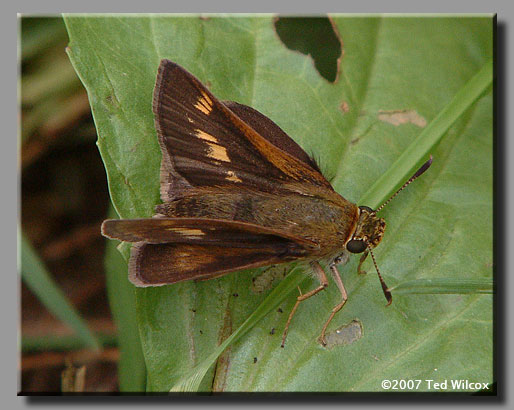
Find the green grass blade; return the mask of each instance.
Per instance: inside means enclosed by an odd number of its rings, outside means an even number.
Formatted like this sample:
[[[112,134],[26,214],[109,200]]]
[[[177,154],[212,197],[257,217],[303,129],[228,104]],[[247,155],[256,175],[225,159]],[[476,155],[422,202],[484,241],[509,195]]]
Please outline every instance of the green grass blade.
[[[436,279],[422,279],[403,282],[389,289],[396,294],[493,294],[494,282],[488,279],[478,280],[470,280],[447,278],[440,278]]]
[[[381,176],[361,198],[359,202],[375,209],[379,206],[389,197],[392,192],[410,177],[415,167],[428,159],[428,155],[440,141],[447,131],[462,114],[473,105],[476,100],[491,86],[493,79],[493,64],[491,59],[478,72],[454,97],[451,101],[404,151],[385,173]]]
[[[107,292],[112,313],[118,332],[118,343],[120,351],[120,359],[118,363],[118,373],[120,392],[137,392],[145,390],[146,370],[137,323],[135,301],[135,288],[127,279],[127,262],[117,248],[117,241],[109,240],[106,245],[105,263]],[[112,208],[109,217],[116,217]]]
[[[69,301],[65,295],[52,278],[41,260],[26,237],[22,233],[21,238],[21,275],[24,282],[51,313],[74,330],[84,345],[96,350],[100,350],[100,344],[98,340],[88,327],[86,323]]]

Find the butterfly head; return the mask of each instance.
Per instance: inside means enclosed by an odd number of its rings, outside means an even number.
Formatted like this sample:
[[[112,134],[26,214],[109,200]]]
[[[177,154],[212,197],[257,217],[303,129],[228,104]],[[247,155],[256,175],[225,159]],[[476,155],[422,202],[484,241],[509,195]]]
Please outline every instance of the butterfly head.
[[[354,233],[351,239],[347,242],[346,247],[349,252],[354,253],[361,253],[365,251],[370,251],[378,245],[382,239],[385,229],[385,219],[377,217],[377,213],[381,210],[404,189],[427,170],[430,166],[432,162],[432,155],[430,159],[423,164],[415,173],[412,177],[407,180],[390,198],[375,210],[365,206],[359,206],[359,219]]]
[[[346,245],[348,251],[352,253],[361,253],[368,249],[373,249],[379,244],[382,239],[385,229],[386,224],[384,219],[376,216],[376,212],[370,208],[365,206],[359,206],[359,219],[354,234],[350,240]]]

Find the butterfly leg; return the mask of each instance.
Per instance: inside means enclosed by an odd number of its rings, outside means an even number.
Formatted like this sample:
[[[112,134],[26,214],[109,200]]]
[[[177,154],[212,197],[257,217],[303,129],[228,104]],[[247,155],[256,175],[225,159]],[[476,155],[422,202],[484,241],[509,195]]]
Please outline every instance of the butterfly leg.
[[[358,271],[358,274],[366,274],[367,272],[361,269],[361,266],[366,259],[369,253],[369,252],[367,249],[362,255],[360,259],[357,271]]]
[[[328,281],[325,273],[318,261],[314,261],[310,264],[320,283],[320,286],[304,294],[300,294],[297,298],[297,300],[288,318],[283,334],[281,347],[284,347],[286,336],[287,338],[288,329],[293,316],[297,309],[301,301],[305,300],[316,294],[328,286]]]
[[[331,313],[323,328],[319,339],[323,346],[326,346],[325,334],[328,326],[337,312],[343,307],[346,302],[347,298],[347,293],[343,284],[336,266],[335,262],[329,265],[329,267],[333,278],[336,283],[339,290],[341,294],[342,300],[340,303],[333,308]]]

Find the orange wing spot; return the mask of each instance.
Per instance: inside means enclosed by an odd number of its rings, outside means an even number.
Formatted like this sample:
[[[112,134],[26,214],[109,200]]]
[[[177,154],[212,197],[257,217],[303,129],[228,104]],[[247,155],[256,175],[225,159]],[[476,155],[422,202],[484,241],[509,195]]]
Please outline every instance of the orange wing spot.
[[[204,253],[200,259],[198,256],[198,249],[193,246],[179,246],[174,251],[174,259],[173,264],[174,268],[178,271],[182,271],[186,272],[197,269],[200,269],[204,266],[215,261],[216,257],[208,254],[209,253]]]
[[[195,104],[195,108],[196,108],[202,112],[207,115],[211,112],[213,107],[211,98],[204,92],[202,90],[202,95],[199,99]]]
[[[214,159],[221,161],[227,162],[231,162],[227,154],[227,150],[223,147],[219,145],[207,142],[208,146],[207,156]]]
[[[236,176],[236,174],[232,171],[228,171],[225,179],[229,181],[236,182],[243,182],[240,178]]]
[[[176,232],[185,236],[202,236],[206,234],[203,230],[199,229],[189,228],[185,228],[171,227],[166,229]]]
[[[214,142],[218,142],[217,139],[213,136],[199,129],[196,129],[195,131],[197,136],[202,139],[207,141]]]
[[[212,101],[210,97],[203,91],[202,92],[203,98],[209,107],[210,106],[212,109]]]

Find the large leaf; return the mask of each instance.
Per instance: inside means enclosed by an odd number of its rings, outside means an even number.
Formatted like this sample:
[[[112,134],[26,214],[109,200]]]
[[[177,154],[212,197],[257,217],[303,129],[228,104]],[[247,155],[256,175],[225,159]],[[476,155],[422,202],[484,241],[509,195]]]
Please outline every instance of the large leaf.
[[[274,120],[308,152],[314,154],[327,174],[334,176],[333,187],[348,199],[357,202],[382,175],[492,57],[492,18],[333,18],[344,47],[338,82],[330,83],[318,76],[310,57],[288,50],[275,34],[272,18],[139,16],[102,18],[67,16],[66,22],[70,37],[69,55],[88,92],[99,137],[98,145],[106,167],[113,204],[122,218],[150,216],[159,199],[158,180],[160,158],[151,109],[152,92],[159,60],[166,57],[182,65],[207,83],[216,96],[253,106]],[[137,290],[137,316],[148,373],[147,390],[164,391],[182,386],[198,388],[231,391],[382,391],[382,379],[462,379],[492,383],[492,295],[400,294],[388,309],[369,260],[364,266],[371,274],[356,276],[357,257],[340,270],[350,297],[345,307],[334,319],[330,331],[342,326],[340,333],[330,333],[334,346],[325,349],[315,342],[323,323],[339,298],[335,285],[301,305],[292,323],[285,349],[280,349],[280,335],[296,297],[296,282],[304,292],[317,284],[307,274],[302,281],[298,271],[268,296],[252,291],[252,272],[244,272],[205,282]],[[479,280],[492,278],[492,97],[490,89],[465,111],[431,152],[435,160],[432,168],[381,212],[389,224],[385,238],[375,253],[381,272],[391,287],[415,280]],[[216,347],[248,318],[256,318],[247,325],[216,363]],[[415,150],[409,154],[409,168],[425,159]],[[387,181],[387,193],[404,181]],[[272,312],[257,322],[262,313],[272,308]],[[429,390],[425,382],[417,390]]]

